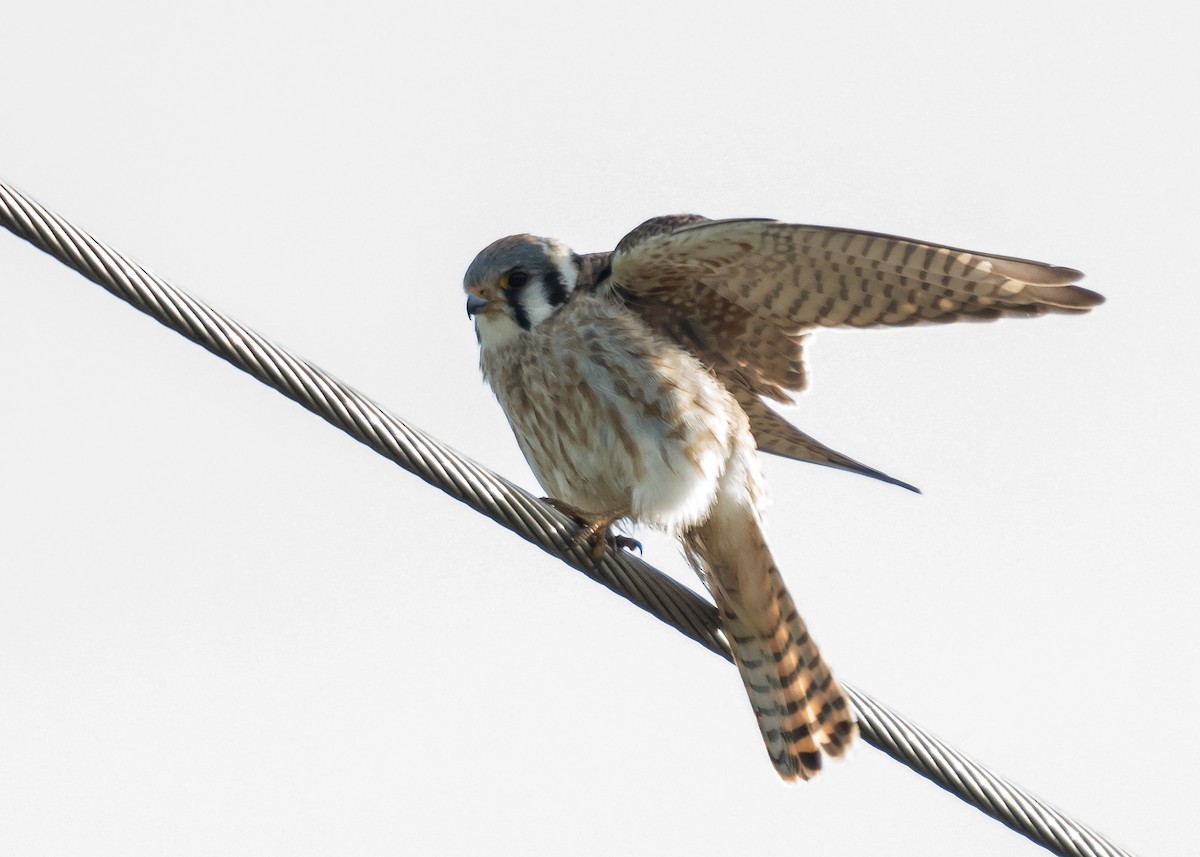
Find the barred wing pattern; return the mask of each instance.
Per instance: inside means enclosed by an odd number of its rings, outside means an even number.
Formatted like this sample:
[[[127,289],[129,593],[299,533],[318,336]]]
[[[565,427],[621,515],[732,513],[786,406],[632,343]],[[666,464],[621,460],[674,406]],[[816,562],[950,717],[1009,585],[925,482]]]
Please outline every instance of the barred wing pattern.
[[[481,251],[464,276],[468,315],[475,316],[481,365],[535,474],[558,503],[570,506],[603,548],[606,528],[617,517],[654,525],[676,535],[712,594],[770,756],[783,779],[807,779],[821,769],[823,755],[842,756],[856,734],[853,711],[800,618],[761,531],[763,488],[755,448],[901,483],[833,451],[796,429],[768,407],[765,397],[785,402],[806,383],[802,340],[816,326],[876,326],[1087,310],[1102,299],[1073,285],[1079,272],[1017,259],[979,254],[876,234],[760,221],[712,221],[684,216],[651,219],[627,236],[612,254],[577,255],[553,239],[509,235]]]
[[[615,292],[653,324],[697,351],[719,374],[732,373],[758,393],[789,402],[786,391],[802,391],[806,380],[802,356],[803,333],[817,326],[873,327],[1083,312],[1103,302],[1102,296],[1073,284],[1083,276],[1077,270],[1016,258],[975,252],[877,233],[758,220],[711,221],[691,216],[654,218],[623,239],[612,259],[611,284]]]

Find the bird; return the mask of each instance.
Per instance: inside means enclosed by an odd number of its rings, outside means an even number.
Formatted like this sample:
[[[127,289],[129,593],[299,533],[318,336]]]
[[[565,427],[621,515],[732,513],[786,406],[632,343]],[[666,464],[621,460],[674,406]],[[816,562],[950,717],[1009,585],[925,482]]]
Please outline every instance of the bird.
[[[610,253],[577,254],[556,239],[521,233],[496,240],[477,254],[463,277],[468,317],[474,319],[482,375],[495,394],[547,502],[579,523],[577,541],[598,559],[611,541],[610,526],[619,521],[656,528],[673,536],[711,594],[772,763],[784,781],[808,780],[823,768],[823,757],[842,758],[858,733],[855,712],[801,619],[764,535],[764,486],[756,451],[839,468],[913,488],[829,448],[793,426],[765,402],[789,403],[808,383],[803,351],[808,335],[817,327],[875,327],[1087,312],[1104,298],[1075,284],[1083,275],[1074,269],[871,232],[755,219],[710,220],[697,214],[653,217],[627,234]]]

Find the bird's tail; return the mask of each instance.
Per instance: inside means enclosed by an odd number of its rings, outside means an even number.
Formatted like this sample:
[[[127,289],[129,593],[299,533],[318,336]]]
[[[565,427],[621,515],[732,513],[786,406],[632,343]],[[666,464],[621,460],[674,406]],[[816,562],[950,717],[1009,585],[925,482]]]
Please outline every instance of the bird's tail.
[[[722,625],[756,715],[769,756],[783,780],[807,779],[821,771],[823,754],[840,758],[857,734],[857,725],[846,695],[832,675],[798,613],[767,546],[756,511],[723,493],[708,520],[685,533],[683,540],[690,559],[704,577],[718,605]]]

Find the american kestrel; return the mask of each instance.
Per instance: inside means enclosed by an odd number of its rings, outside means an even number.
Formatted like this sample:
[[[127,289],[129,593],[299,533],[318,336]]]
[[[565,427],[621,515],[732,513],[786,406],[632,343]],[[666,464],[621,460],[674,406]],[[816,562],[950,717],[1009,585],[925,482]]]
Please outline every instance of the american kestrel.
[[[483,375],[495,392],[531,469],[556,507],[570,512],[583,526],[582,534],[602,553],[611,523],[622,518],[675,535],[713,597],[773,765],[784,780],[807,779],[822,769],[822,754],[841,757],[858,732],[853,712],[796,610],[763,535],[763,486],[755,449],[896,481],[820,444],[777,415],[761,397],[787,403],[807,382],[801,346],[808,331],[817,326],[865,327],[1087,311],[1104,298],[1075,284],[1081,272],[1027,260],[977,253],[875,233],[756,220],[714,221],[691,215],[651,218],[625,237],[612,253],[577,255],[556,240],[524,234],[500,239],[480,252],[466,272],[467,311],[475,320]]]

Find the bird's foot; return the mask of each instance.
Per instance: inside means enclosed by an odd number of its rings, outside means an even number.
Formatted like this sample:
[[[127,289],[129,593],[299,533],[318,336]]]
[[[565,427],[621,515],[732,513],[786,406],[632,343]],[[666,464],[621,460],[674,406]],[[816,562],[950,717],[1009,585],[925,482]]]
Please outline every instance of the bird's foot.
[[[563,501],[548,497],[542,497],[543,502],[576,521],[581,527],[572,540],[574,546],[589,546],[589,557],[596,561],[602,558],[610,540],[617,549],[636,550],[641,553],[643,548],[640,542],[628,536],[610,533],[611,526],[618,520],[629,515],[628,510],[614,510],[600,514],[585,512]]]
[[[643,547],[640,541],[631,537],[620,534],[610,534],[614,545],[619,549],[627,550],[632,552],[636,550],[639,555],[643,554]]]

